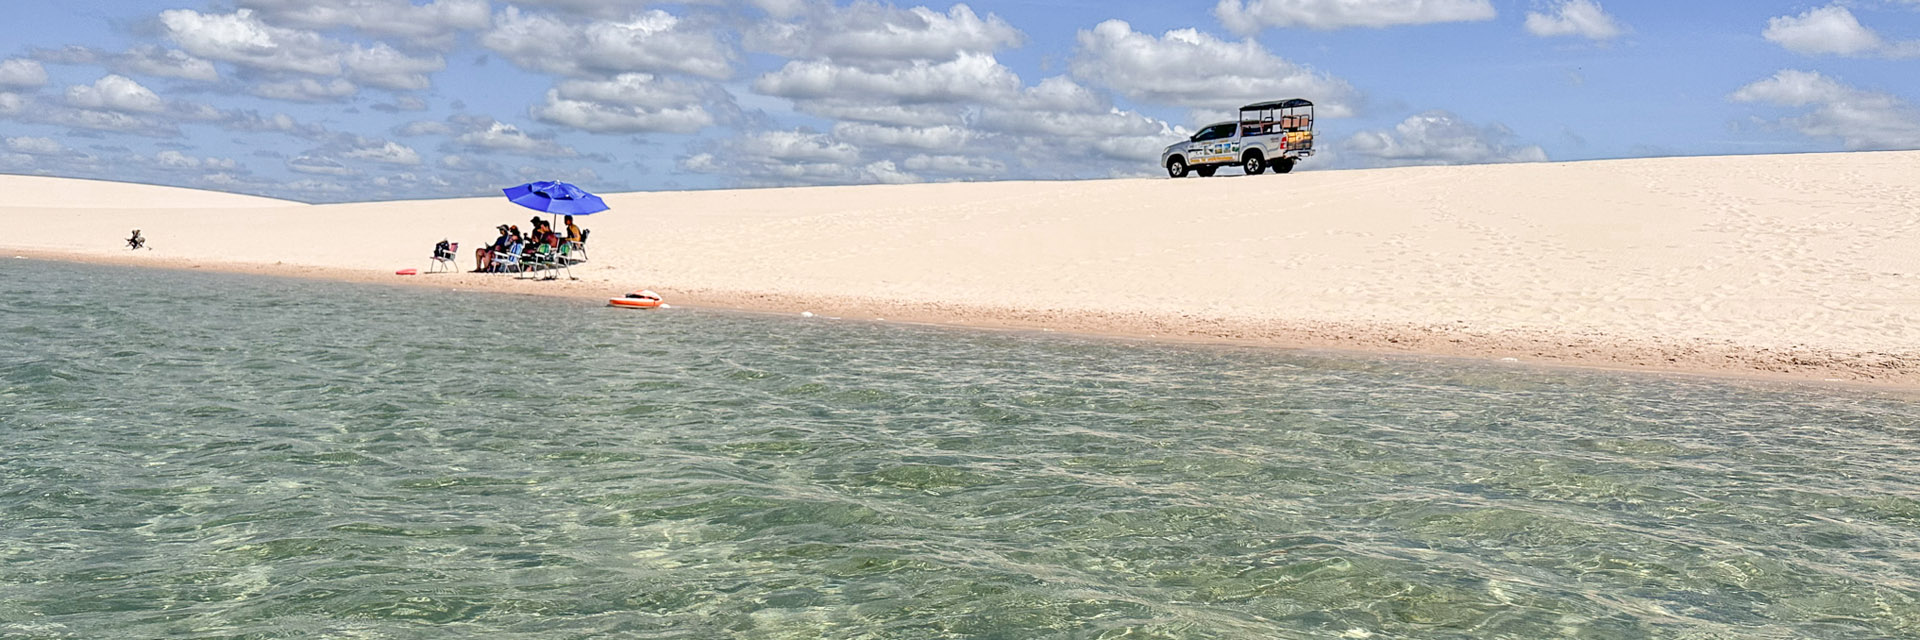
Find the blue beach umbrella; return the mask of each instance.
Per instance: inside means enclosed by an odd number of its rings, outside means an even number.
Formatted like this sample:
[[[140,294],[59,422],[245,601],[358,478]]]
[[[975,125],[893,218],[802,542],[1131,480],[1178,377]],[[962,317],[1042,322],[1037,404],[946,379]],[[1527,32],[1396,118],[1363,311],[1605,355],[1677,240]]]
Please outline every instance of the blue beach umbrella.
[[[587,215],[610,209],[602,199],[572,184],[556,181],[540,181],[503,189],[505,196],[512,202],[531,209],[552,214]]]

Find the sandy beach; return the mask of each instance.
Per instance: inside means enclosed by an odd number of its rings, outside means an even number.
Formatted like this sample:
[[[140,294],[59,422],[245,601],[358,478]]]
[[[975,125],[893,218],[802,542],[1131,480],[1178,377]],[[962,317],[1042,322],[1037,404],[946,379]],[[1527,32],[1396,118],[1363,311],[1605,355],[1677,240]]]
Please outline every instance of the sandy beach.
[[[973,326],[1041,329],[1138,337],[1461,356],[1542,363],[1910,385],[1920,382],[1920,151],[1410,168],[1203,179],[969,183],[603,194],[614,210],[578,219],[592,234],[589,261],[574,268],[578,281],[527,281],[487,274],[393,275],[398,268],[426,269],[431,246],[442,237],[460,243],[464,270],[498,223],[526,225],[533,213],[496,197],[317,205],[184,189],[37,177],[0,176],[14,200],[0,209],[0,248],[14,256],[222,270],[587,297],[651,287],[674,304]],[[138,227],[153,249],[129,252],[121,240]]]

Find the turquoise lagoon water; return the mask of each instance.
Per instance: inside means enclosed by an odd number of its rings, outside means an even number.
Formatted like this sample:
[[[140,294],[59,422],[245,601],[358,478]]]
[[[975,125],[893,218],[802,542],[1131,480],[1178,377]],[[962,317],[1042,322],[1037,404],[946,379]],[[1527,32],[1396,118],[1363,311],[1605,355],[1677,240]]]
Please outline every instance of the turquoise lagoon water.
[[[1920,405],[1893,395],[1603,373],[991,333],[691,310],[629,311],[563,300],[9,260],[0,296],[0,638],[1888,638],[1920,635]]]

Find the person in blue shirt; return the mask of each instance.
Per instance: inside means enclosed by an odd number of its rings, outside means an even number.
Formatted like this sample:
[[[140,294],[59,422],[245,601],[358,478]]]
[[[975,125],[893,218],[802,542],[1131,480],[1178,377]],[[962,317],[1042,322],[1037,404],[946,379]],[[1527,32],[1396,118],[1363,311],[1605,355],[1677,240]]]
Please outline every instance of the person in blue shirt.
[[[485,272],[491,270],[493,258],[496,252],[504,252],[510,247],[513,241],[513,236],[509,234],[509,225],[500,225],[497,229],[501,234],[491,245],[477,248],[475,253],[476,259],[476,267],[475,272]]]

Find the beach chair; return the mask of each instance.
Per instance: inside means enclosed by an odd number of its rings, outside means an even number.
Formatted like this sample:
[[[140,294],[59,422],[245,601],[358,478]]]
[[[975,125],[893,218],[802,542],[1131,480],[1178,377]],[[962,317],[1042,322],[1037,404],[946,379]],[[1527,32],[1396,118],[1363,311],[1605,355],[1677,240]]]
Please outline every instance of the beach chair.
[[[450,243],[447,255],[441,255],[437,253],[432,257],[428,273],[434,273],[442,271],[449,272],[455,271],[455,259],[458,255],[459,243]]]
[[[492,266],[495,272],[500,273],[512,272],[521,274],[524,270],[521,258],[521,253],[524,248],[524,243],[515,242],[505,252],[494,252]]]
[[[587,256],[585,243],[590,235],[590,229],[582,229],[581,234],[581,239],[576,242],[571,241],[566,244],[568,248],[568,254],[574,262],[583,262],[587,260]]]
[[[535,272],[551,268],[553,251],[549,245],[542,243],[534,244],[531,250],[523,259],[524,265],[523,274],[531,278]]]
[[[542,246],[540,265],[547,275],[544,279],[557,279],[557,271],[565,271],[569,280],[577,280],[570,271],[571,257],[571,243],[561,243],[556,249]]]

